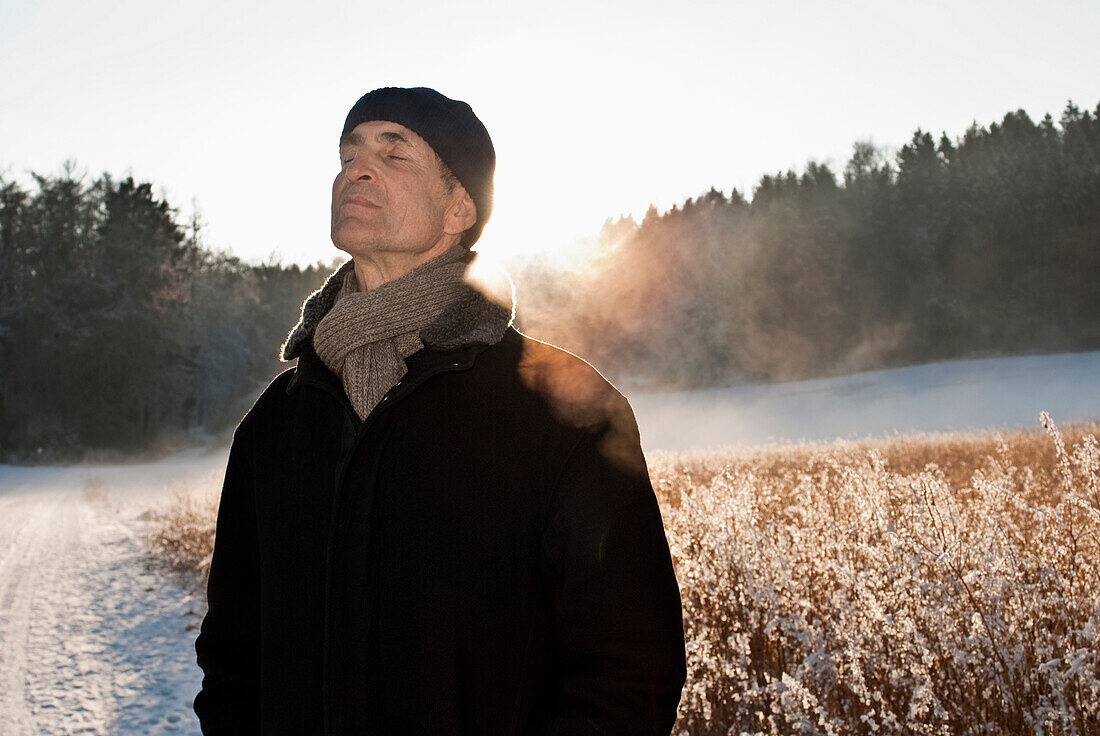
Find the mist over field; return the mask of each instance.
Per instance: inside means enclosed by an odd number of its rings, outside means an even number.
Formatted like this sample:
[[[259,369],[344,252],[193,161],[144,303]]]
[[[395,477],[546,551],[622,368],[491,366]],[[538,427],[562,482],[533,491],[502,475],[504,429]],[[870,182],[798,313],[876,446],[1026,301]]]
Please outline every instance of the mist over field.
[[[895,369],[863,372],[834,378],[679,392],[627,392],[641,428],[643,447],[647,450],[713,449],[725,446],[752,446],[776,442],[826,441],[925,432],[966,432],[1034,428],[1044,409],[1065,423],[1100,419],[1100,351],[1084,353],[959,360]]]
[[[623,385],[662,390],[798,380],[961,358],[1100,349],[1100,118],[1100,109],[1083,111],[1070,102],[1057,120],[1049,114],[1036,121],[1020,109],[987,126],[973,125],[960,135],[917,130],[895,153],[866,141],[857,141],[844,168],[810,160],[803,168],[764,176],[750,193],[711,189],[662,213],[652,207],[642,219],[608,219],[588,260],[580,265],[543,260],[517,265],[515,272],[522,323],[535,335],[577,351]]]

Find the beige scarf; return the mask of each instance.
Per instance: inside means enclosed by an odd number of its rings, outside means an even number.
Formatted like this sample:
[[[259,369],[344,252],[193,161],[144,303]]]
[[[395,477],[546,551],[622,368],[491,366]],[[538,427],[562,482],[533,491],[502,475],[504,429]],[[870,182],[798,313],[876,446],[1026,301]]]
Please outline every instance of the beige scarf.
[[[406,372],[405,359],[422,348],[421,331],[436,323],[457,305],[481,296],[462,279],[473,254],[457,246],[401,276],[368,291],[358,291],[355,271],[348,268],[334,304],[317,324],[313,336],[314,349],[326,366],[340,377],[346,393],[360,418],[364,419],[383,397]],[[491,342],[497,342],[510,320],[497,310],[489,331]]]

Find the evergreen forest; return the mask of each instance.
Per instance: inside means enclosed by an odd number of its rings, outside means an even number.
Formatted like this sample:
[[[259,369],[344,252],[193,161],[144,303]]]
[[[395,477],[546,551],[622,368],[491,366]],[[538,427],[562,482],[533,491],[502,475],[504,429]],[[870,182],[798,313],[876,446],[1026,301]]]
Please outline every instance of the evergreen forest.
[[[104,175],[87,184],[70,162],[58,176],[35,175],[30,191],[10,181],[0,181],[0,412],[0,456],[6,460],[39,461],[81,458],[89,452],[147,452],[173,446],[190,436],[221,432],[234,426],[267,382],[284,367],[277,360],[278,347],[298,318],[302,299],[320,284],[331,268],[318,264],[309,268],[275,263],[249,264],[203,247],[199,222],[181,223],[174,209],[153,194],[152,185]]]
[[[639,224],[630,218],[605,222],[599,251],[585,268],[563,271],[544,261],[515,270],[525,330],[578,352],[624,385],[678,388],[801,379],[966,357],[1099,349],[1100,341],[1100,111],[1083,111],[1070,103],[1056,122],[1049,114],[1036,124],[1022,109],[987,127],[972,126],[956,139],[919,130],[893,156],[867,142],[856,142],[842,172],[812,161],[802,171],[763,176],[750,196],[712,189],[661,214],[651,207]]]
[[[962,357],[1100,349],[1100,109],[1082,110],[1070,102],[1057,120],[1047,114],[1037,123],[1021,109],[988,126],[973,125],[958,137],[918,130],[896,153],[859,141],[840,172],[821,162],[762,178],[749,195],[712,189],[661,214],[652,206],[642,220],[608,220],[584,265],[534,260],[513,265],[521,330],[583,355],[613,380],[628,387],[683,388],[807,378]],[[205,246],[198,220],[187,222],[146,183],[104,174],[90,182],[69,163],[56,175],[34,174],[29,184],[0,177],[0,461],[43,462],[98,454],[150,452],[232,429],[267,382],[286,366],[277,360],[277,349],[296,320],[302,301],[337,264],[249,263]]]

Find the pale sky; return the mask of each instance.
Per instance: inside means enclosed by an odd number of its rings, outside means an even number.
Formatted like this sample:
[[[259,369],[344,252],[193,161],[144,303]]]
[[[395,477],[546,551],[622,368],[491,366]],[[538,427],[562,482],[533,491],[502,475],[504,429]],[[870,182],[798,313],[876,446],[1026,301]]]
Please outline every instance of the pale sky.
[[[256,261],[277,253],[283,260],[307,263],[338,256],[328,237],[330,185],[338,167],[337,138],[349,106],[364,92],[380,86],[428,86],[469,103],[487,126],[497,149],[496,208],[481,240],[481,251],[497,256],[560,249],[596,233],[606,217],[632,213],[639,219],[651,202],[663,210],[711,187],[749,191],[763,173],[801,167],[810,158],[831,163],[839,174],[856,139],[900,147],[917,127],[959,136],[974,119],[984,126],[1021,107],[1037,120],[1048,111],[1057,118],[1068,99],[1093,110],[1100,96],[1100,2],[1065,0],[790,2],[573,2],[533,5],[517,2],[260,2],[121,0],[0,0],[0,172],[25,182],[29,171],[53,173],[70,157],[93,179],[104,171],[151,181],[186,218],[195,199],[206,224],[206,244]]]

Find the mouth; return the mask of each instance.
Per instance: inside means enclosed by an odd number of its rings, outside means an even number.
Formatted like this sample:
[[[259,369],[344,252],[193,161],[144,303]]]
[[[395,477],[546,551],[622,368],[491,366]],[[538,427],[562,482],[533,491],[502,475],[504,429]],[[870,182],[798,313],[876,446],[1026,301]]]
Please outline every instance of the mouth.
[[[345,206],[350,205],[371,209],[380,209],[380,206],[372,202],[365,198],[358,196],[350,196],[344,198],[340,203]]]

